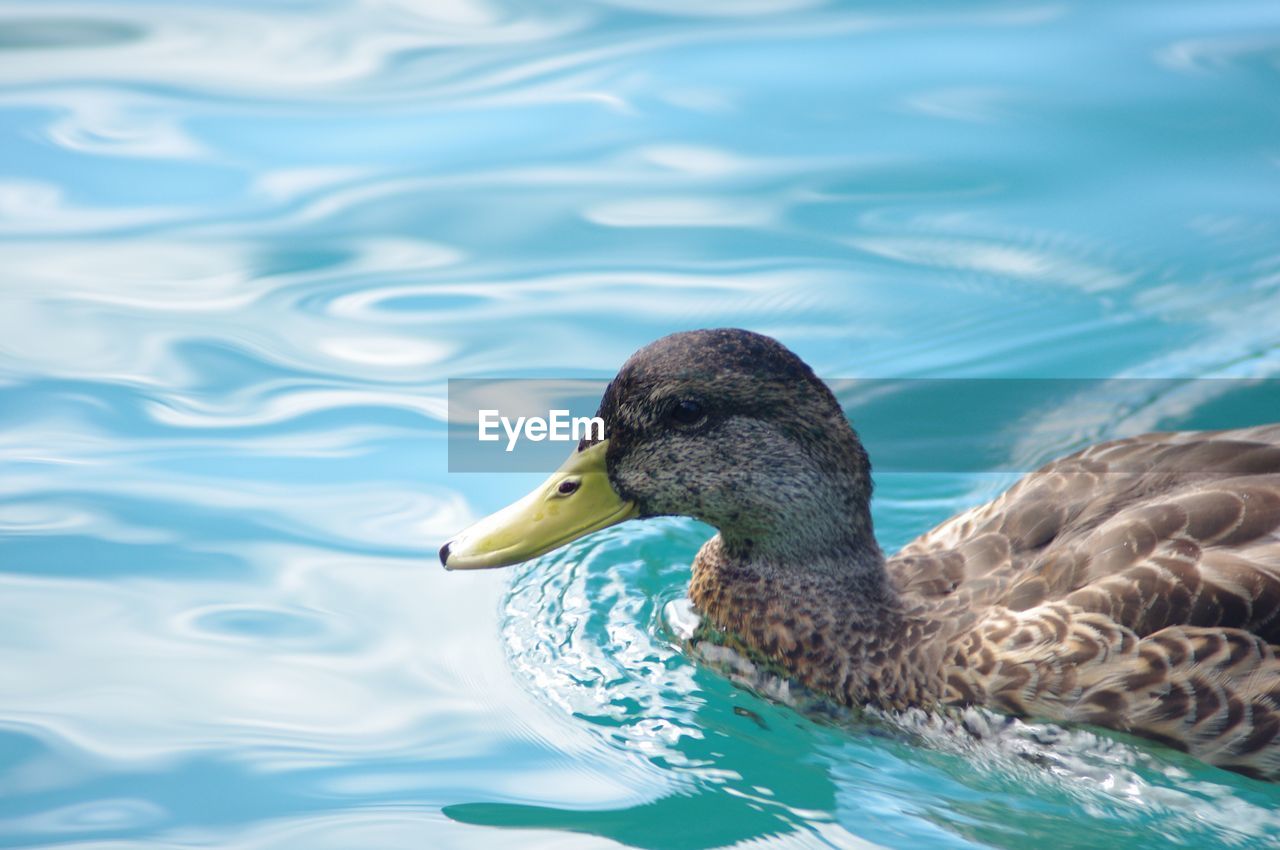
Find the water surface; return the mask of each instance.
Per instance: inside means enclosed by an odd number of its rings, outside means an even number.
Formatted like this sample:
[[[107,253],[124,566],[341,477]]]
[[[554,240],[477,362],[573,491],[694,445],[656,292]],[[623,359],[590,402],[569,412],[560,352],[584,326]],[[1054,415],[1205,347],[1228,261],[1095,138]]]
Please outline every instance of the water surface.
[[[1266,378],[1280,372],[1280,14],[1275,2],[937,2],[382,0],[135,2],[0,2],[0,845],[79,848],[670,847],[1268,847],[1280,833],[1280,791],[1144,743],[1067,731],[1046,747],[818,720],[743,690],[684,655],[661,619],[708,529],[681,519],[619,527],[513,571],[448,576],[433,561],[441,540],[529,487],[530,475],[446,474],[446,379],[543,376],[607,378],[636,347],[672,330],[735,324],[778,336],[824,375],[845,378],[1159,378],[1162,391],[1030,394],[1002,426],[1009,462],[993,474],[955,466],[947,441],[932,442],[919,470],[878,475],[877,528],[887,550],[1008,485],[1013,469],[1103,437],[1155,428],[1248,424],[1270,417],[1274,398],[1195,378]],[[982,417],[955,418],[955,446],[992,438]]]

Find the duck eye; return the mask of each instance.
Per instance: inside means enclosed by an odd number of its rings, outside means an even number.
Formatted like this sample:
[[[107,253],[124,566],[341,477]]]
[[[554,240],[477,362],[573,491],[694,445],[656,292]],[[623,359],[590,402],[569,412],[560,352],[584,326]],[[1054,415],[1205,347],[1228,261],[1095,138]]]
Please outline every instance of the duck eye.
[[[701,404],[692,400],[681,400],[674,405],[668,413],[668,419],[673,423],[680,426],[689,427],[699,424],[705,417],[705,413]]]

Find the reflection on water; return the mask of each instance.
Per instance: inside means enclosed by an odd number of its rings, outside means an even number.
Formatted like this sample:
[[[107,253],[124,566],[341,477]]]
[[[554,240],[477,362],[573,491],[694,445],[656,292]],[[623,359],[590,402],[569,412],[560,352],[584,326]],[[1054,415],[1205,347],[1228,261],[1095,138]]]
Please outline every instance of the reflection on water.
[[[50,3],[0,2],[0,809],[0,845],[91,847],[712,847],[756,839],[768,846],[1262,846],[1277,833],[1275,788],[1205,767],[1149,744],[1039,727],[975,740],[924,724],[814,718],[741,689],[683,653],[659,613],[683,592],[689,560],[709,531],[684,520],[621,527],[509,573],[446,575],[433,564],[441,540],[527,488],[528,476],[446,474],[446,379],[483,376],[605,378],[638,346],[673,329],[735,324],[778,335],[826,375],[866,378],[1266,378],[1280,373],[1278,10],[1273,3],[830,3],[789,0],[561,3],[388,0]],[[1215,381],[1158,381],[1023,399],[1009,409],[1008,470],[1113,433],[1258,420],[1275,404],[1264,392],[1211,393]],[[1009,474],[885,474],[878,480],[877,526],[887,549],[1008,484]],[[955,442],[926,446],[945,471],[948,447],[982,444],[978,417],[955,421]]]

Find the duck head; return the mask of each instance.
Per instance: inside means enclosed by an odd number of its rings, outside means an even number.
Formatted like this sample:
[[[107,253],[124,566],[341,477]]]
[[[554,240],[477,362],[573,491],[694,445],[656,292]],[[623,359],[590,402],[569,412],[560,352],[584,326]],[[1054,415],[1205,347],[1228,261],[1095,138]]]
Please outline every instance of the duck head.
[[[803,563],[811,567],[879,557],[869,515],[871,480],[867,456],[831,391],[800,358],[772,338],[735,328],[682,332],[662,338],[633,354],[606,389],[598,414],[605,422],[605,440],[581,443],[561,468],[531,494],[464,531],[440,549],[441,563],[450,570],[507,566],[533,558],[595,531],[628,519],[668,515],[690,516],[718,528],[726,554],[738,560],[767,563]]]

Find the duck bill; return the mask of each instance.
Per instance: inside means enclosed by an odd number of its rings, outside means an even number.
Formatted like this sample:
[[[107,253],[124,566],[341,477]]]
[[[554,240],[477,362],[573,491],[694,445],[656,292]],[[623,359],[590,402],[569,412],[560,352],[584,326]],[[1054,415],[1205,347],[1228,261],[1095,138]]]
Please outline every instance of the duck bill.
[[[605,459],[608,443],[607,439],[584,450],[574,452],[558,470],[536,489],[518,501],[472,525],[440,549],[442,566],[450,570],[494,568],[515,565],[551,551],[593,532],[635,517],[638,513],[634,502],[622,499],[608,479]]]

